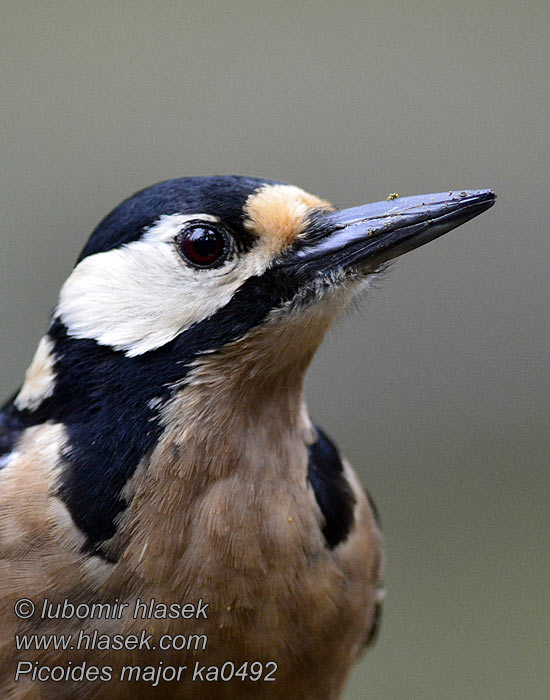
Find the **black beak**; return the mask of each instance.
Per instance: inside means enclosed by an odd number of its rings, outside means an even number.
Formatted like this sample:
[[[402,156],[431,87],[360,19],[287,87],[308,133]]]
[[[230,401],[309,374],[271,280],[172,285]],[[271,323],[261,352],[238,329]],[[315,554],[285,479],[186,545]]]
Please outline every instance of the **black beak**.
[[[485,211],[495,203],[496,195],[490,190],[467,190],[398,198],[392,195],[385,201],[314,216],[307,234],[295,243],[282,263],[312,274],[312,267],[319,272],[343,268],[369,272],[378,269],[382,264],[435,239]]]

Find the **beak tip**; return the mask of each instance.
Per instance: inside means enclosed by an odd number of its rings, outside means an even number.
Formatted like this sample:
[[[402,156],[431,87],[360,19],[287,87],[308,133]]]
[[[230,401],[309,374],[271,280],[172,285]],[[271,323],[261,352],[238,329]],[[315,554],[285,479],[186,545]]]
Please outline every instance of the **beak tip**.
[[[483,189],[469,190],[463,190],[459,191],[458,196],[459,201],[465,197],[469,197],[477,199],[481,201],[486,201],[491,203],[491,206],[496,199],[497,195],[492,189],[488,188]],[[455,194],[456,197],[456,192],[451,192],[448,194]]]

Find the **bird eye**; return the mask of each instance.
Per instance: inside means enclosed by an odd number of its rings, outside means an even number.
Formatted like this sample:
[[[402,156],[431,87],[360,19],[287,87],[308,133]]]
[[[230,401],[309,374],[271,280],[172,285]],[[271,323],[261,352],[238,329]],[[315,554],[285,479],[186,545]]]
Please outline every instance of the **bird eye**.
[[[197,223],[181,232],[176,239],[179,251],[183,258],[192,265],[199,268],[219,267],[228,257],[231,245],[231,240],[228,233],[224,228],[211,226],[201,223]]]

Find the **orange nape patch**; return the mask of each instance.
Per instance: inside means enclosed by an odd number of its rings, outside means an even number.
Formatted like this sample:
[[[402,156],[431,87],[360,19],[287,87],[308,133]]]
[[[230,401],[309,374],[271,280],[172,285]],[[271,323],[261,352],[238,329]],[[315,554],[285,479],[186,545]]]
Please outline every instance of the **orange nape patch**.
[[[310,194],[299,188],[291,185],[265,185],[249,196],[244,207],[245,217],[244,225],[246,229],[260,236],[274,252],[280,251],[289,245],[304,231],[309,213],[314,209],[333,210],[332,205],[327,201]]]

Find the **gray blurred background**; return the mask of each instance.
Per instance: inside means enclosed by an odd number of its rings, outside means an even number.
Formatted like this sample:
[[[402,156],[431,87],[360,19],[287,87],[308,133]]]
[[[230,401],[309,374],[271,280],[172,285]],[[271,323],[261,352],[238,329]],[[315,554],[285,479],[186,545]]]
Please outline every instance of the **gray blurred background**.
[[[1,1],[1,127],[0,389],[5,397],[19,384],[61,285],[91,229],[112,207],[135,190],[162,179],[191,174],[240,173],[287,180],[345,206],[386,198],[388,193],[411,194],[492,186],[500,197],[492,210],[447,236],[400,259],[360,307],[334,330],[312,365],[307,388],[311,413],[348,454],[381,509],[387,547],[387,595],[381,639],[352,674],[345,700],[540,699],[548,697],[548,563],[545,529],[549,490],[549,212],[550,10],[547,2],[312,2],[71,2]]]

